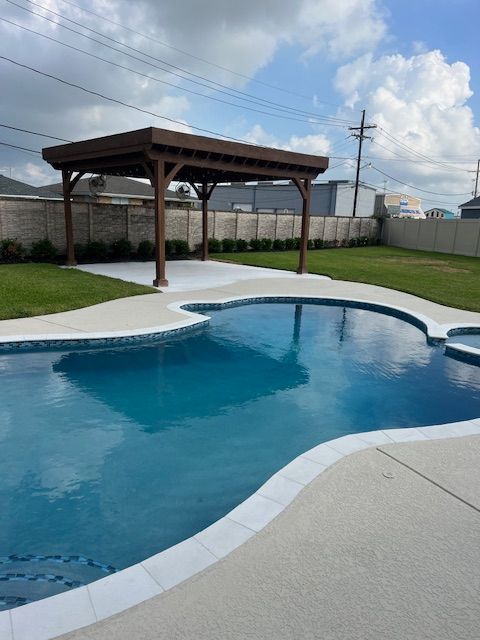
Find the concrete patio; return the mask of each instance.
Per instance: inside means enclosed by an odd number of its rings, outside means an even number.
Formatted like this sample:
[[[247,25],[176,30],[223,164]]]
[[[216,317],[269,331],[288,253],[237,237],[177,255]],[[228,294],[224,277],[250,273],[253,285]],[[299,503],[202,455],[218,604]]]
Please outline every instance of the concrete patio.
[[[109,619],[62,637],[71,640],[168,640],[240,640],[246,638],[269,640],[323,639],[328,640],[428,640],[476,640],[480,635],[480,471],[480,436],[385,445],[345,457],[305,488],[293,503],[259,533],[221,561],[173,589]]]

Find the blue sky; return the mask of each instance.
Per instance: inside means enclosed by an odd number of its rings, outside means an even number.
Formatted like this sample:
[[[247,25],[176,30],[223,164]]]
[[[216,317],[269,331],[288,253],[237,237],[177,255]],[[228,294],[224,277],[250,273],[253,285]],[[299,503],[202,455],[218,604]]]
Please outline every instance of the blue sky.
[[[425,208],[434,204],[454,206],[470,198],[475,161],[480,155],[479,111],[480,103],[477,33],[480,15],[480,4],[475,0],[419,0],[415,2],[374,0],[246,0],[241,4],[228,0],[137,1],[115,0],[2,0],[1,17],[17,24],[0,23],[0,55],[157,114],[179,121],[179,125],[109,102],[4,61],[0,63],[5,98],[0,106],[0,122],[73,140],[147,126],[161,126],[195,132],[195,126],[256,143],[332,156],[331,169],[324,178],[353,178],[356,143],[349,137],[348,125],[359,121],[362,107],[367,109],[367,121],[379,124],[372,141],[365,144],[365,157],[373,166],[362,171],[362,179],[398,192],[408,190],[425,198]],[[0,146],[0,171],[34,184],[50,182],[57,177],[36,155]],[[67,48],[20,28],[22,26],[173,85],[167,86]],[[55,142],[2,128],[0,141],[36,149]],[[175,76],[159,67],[184,75],[182,68],[194,81],[209,85],[210,80],[221,84],[222,91],[233,92],[233,97],[217,92],[218,84],[207,88]],[[336,118],[328,127],[290,109]],[[288,119],[264,115],[245,107],[279,114],[278,108],[288,110]],[[236,91],[245,92],[256,104],[244,102]],[[212,98],[234,102],[243,108],[217,103]],[[97,34],[103,34],[136,50],[128,49]],[[188,89],[202,93],[203,97],[190,94]],[[59,23],[84,34],[74,34]],[[104,41],[104,46],[84,36]],[[159,59],[175,67],[166,67]]]

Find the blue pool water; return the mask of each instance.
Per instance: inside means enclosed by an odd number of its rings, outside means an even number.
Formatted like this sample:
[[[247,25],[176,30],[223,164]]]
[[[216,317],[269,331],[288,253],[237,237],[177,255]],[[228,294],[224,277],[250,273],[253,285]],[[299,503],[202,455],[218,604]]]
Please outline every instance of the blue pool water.
[[[82,583],[104,576],[101,570],[81,559],[91,559],[120,570],[189,537],[218,519],[256,490],[267,478],[297,455],[322,442],[349,433],[382,428],[435,424],[480,417],[480,367],[445,356],[443,346],[428,345],[423,331],[397,318],[363,309],[334,306],[267,303],[208,311],[211,321],[207,327],[181,336],[124,346],[21,352],[0,354],[0,506],[3,520],[0,529],[0,599],[6,607],[22,603],[14,597],[34,599],[72,587],[48,575]],[[40,580],[10,579],[13,574],[48,576]],[[25,554],[30,557],[11,558],[12,554]]]

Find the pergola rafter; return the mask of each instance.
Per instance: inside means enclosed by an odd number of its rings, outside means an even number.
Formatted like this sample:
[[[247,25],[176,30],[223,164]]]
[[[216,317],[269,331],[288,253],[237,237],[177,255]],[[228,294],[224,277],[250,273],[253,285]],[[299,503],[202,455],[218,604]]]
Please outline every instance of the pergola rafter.
[[[153,284],[157,286],[168,286],[165,271],[165,193],[172,179],[189,183],[194,189],[202,203],[202,260],[208,260],[208,201],[216,185],[223,182],[252,181],[292,180],[299,190],[303,200],[300,256],[298,273],[305,273],[307,269],[306,260],[308,241],[311,181],[328,168],[328,158],[192,135],[154,128],[140,130],[73,143],[43,149],[43,158],[55,168],[62,171],[67,247],[67,265],[75,265],[74,244],[71,204],[71,193],[78,180],[86,173],[116,175],[148,179],[155,191],[155,227],[156,275]]]

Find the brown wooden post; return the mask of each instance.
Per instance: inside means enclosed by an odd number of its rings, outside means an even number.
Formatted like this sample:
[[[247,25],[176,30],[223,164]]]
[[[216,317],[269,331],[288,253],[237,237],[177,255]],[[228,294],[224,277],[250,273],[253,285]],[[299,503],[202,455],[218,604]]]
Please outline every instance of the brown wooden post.
[[[153,284],[156,287],[161,287],[168,286],[168,281],[165,274],[165,192],[166,188],[165,179],[165,165],[164,161],[158,160],[154,160],[154,175],[155,209],[155,245],[156,267],[156,275]]]
[[[63,187],[64,209],[65,220],[66,240],[67,249],[66,266],[76,266],[77,264],[75,256],[74,247],[72,212],[71,201],[71,179],[72,173],[70,170],[62,169],[62,183]]]
[[[207,182],[204,180],[202,183],[201,197],[202,199],[202,250],[201,261],[208,261],[209,257],[208,246],[208,199],[209,195],[207,190],[208,188]]]
[[[307,256],[310,221],[310,206],[311,184],[311,180],[308,178],[302,181],[299,179],[293,179],[302,196],[303,201],[302,214],[301,240],[300,244],[299,265],[297,271],[298,274],[303,274],[308,272],[307,265]]]

